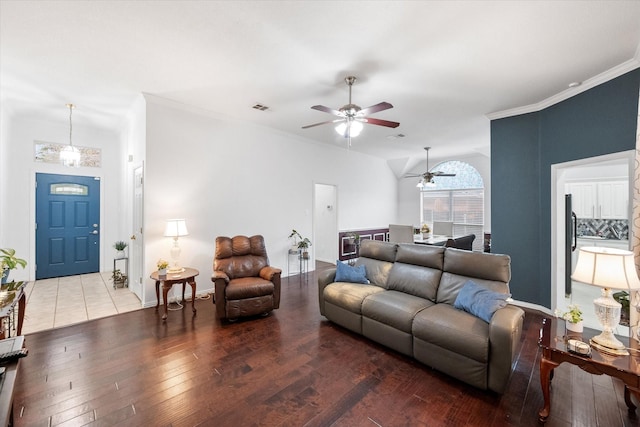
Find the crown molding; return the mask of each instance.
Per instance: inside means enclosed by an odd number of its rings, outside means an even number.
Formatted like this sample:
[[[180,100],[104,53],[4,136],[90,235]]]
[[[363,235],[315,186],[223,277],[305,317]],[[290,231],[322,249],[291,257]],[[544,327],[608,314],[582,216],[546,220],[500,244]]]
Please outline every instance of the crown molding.
[[[640,62],[639,57],[640,45],[634,58],[616,66],[606,71],[583,82],[580,86],[573,88],[569,88],[559,93],[537,103],[496,112],[492,112],[485,116],[491,120],[495,120],[540,111],[599,85],[640,67]]]

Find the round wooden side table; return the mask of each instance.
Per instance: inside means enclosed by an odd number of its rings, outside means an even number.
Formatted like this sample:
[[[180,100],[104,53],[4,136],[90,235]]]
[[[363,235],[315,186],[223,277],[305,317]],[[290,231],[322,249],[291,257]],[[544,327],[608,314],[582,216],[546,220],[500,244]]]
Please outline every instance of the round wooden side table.
[[[174,284],[182,283],[182,303],[185,304],[185,293],[186,283],[190,284],[192,291],[192,310],[195,316],[196,310],[195,306],[196,286],[195,277],[199,275],[199,271],[195,269],[186,267],[181,273],[168,273],[165,275],[159,275],[157,271],[155,271],[150,275],[151,279],[155,280],[155,285],[157,301],[156,310],[158,309],[160,302],[159,291],[160,283],[162,283],[163,297],[164,313],[162,317],[163,321],[167,319],[168,308],[167,303],[167,296],[168,292]]]

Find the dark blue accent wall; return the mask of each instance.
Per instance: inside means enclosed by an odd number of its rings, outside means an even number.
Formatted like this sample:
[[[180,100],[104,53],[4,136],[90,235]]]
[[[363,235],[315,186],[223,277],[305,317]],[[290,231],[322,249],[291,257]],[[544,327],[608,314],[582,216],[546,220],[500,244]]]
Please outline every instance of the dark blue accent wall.
[[[510,254],[512,261],[512,278],[510,286],[514,299],[544,306],[551,307],[551,166],[558,163],[634,149],[636,133],[640,84],[640,68],[541,111],[497,120],[491,121],[492,252]]]

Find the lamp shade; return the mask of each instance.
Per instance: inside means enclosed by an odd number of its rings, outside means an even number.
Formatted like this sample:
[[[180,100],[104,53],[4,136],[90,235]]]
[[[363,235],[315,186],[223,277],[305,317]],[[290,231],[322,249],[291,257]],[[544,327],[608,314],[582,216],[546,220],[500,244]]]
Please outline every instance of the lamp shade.
[[[571,278],[576,281],[597,286],[604,288],[615,289],[640,289],[640,281],[637,275],[634,260],[633,252],[618,249],[602,247],[582,247],[579,251],[577,264]]]
[[[183,219],[169,219],[167,221],[164,236],[169,237],[176,237],[185,236],[189,234],[186,226],[186,221]]]

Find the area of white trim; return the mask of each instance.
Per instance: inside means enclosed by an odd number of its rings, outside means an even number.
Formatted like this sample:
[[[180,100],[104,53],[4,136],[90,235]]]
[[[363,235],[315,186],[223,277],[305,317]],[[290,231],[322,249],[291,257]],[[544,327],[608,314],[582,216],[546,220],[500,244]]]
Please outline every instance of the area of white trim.
[[[581,85],[573,88],[569,88],[559,93],[537,103],[496,112],[493,112],[486,115],[490,120],[494,120],[509,117],[540,111],[592,88],[622,75],[635,69],[640,68],[640,59],[639,61],[637,52],[636,57],[612,68],[581,83]]]

